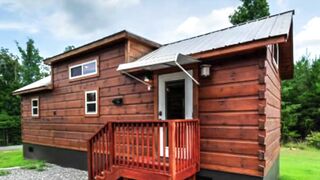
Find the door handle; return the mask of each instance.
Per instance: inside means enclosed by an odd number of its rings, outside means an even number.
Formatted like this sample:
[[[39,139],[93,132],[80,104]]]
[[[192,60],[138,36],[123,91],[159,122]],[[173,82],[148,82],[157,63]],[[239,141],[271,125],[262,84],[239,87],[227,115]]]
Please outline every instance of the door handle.
[[[158,114],[159,120],[161,120],[162,116],[162,111],[159,111]]]

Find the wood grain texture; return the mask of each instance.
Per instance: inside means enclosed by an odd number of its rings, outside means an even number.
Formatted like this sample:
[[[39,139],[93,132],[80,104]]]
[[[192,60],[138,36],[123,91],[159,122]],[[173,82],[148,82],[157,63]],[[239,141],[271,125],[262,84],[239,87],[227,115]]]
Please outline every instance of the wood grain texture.
[[[199,90],[199,113],[201,128],[200,132],[201,168],[220,171],[244,174],[255,176],[263,176],[263,172],[258,169],[261,163],[258,157],[259,151],[264,150],[263,146],[259,145],[258,141],[259,129],[259,122],[261,115],[259,114],[260,106],[265,103],[265,99],[261,97],[265,89],[265,85],[260,83],[261,77],[264,77],[264,71],[261,67],[260,61],[266,58],[264,49],[239,56],[233,56],[207,62],[212,62],[211,74],[210,78],[201,78]]]
[[[280,143],[281,131],[280,133],[281,125],[281,81],[280,74],[278,68],[274,62],[272,54],[272,49],[266,48],[266,60],[264,61],[265,65],[265,87],[266,85],[265,96],[266,101],[265,104],[265,142],[264,140],[265,146],[264,167],[265,167],[264,171],[264,175],[268,174],[269,170],[277,158],[279,154],[280,147]]]
[[[38,144],[71,149],[85,151],[87,146],[86,141],[107,122],[117,120],[150,120],[153,116],[153,91],[148,91],[146,86],[132,79],[127,77],[116,71],[118,65],[125,62],[125,43],[118,43],[90,53],[61,62],[53,64],[52,70],[54,74],[53,79],[54,89],[48,92],[36,93],[40,100],[40,117],[37,119],[31,118],[30,98],[34,96],[33,94],[22,97],[22,122],[23,142]],[[99,62],[98,76],[81,79],[74,81],[69,81],[69,75],[68,68],[70,64],[76,64],[84,62],[94,56]],[[84,92],[88,90],[95,90],[99,88],[99,114],[93,117],[85,116],[84,97]],[[123,104],[121,107],[113,105],[112,100],[119,97],[123,98]],[[147,48],[134,41],[135,45],[134,49],[138,51],[146,52]],[[137,56],[136,52],[130,56]]]

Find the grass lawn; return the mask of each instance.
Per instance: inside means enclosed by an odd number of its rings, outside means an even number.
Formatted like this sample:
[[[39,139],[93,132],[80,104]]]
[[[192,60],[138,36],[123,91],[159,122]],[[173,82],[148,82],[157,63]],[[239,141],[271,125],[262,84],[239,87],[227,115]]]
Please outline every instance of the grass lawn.
[[[288,148],[283,147],[281,150],[280,161],[280,179],[283,180],[319,180],[320,178],[320,150],[313,149],[311,148],[301,149],[297,149],[291,150]]]
[[[23,157],[22,150],[14,150],[12,151],[0,151],[0,168],[17,167],[17,166],[28,169],[33,169],[38,170],[40,171],[44,169],[45,165],[46,164],[42,161],[30,160],[25,160]]]

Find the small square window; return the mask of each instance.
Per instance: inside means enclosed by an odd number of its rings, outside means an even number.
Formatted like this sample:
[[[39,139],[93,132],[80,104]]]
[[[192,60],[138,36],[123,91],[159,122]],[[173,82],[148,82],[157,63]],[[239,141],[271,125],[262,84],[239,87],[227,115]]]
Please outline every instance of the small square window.
[[[38,98],[35,98],[31,99],[31,115],[34,117],[38,117],[39,115],[39,99]]]
[[[85,94],[85,114],[97,114],[98,112],[97,93],[96,89],[95,91],[86,91]]]

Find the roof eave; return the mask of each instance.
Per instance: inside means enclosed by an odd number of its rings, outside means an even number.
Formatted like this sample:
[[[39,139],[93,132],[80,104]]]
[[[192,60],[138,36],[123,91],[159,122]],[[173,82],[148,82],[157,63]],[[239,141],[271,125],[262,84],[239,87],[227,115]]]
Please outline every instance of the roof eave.
[[[213,58],[221,56],[249,50],[258,48],[263,47],[270,44],[282,43],[287,42],[287,35],[281,35],[279,36],[266,38],[262,39],[234,45],[216,49],[212,49],[207,51],[197,52],[199,53],[190,54],[190,56],[191,56],[198,59],[202,59]]]
[[[49,86],[43,86],[35,88],[24,90],[20,91],[16,91],[11,94],[15,95],[19,95],[32,93],[41,91],[46,90],[52,90],[53,88],[53,86],[51,85],[47,85]]]
[[[130,39],[134,39],[142,43],[151,47],[157,48],[161,46],[161,45],[155,42],[142,37],[129,32],[125,30],[119,32],[103,38],[84,45],[67,52],[62,53],[52,57],[45,59],[44,62],[45,64],[50,65],[53,63],[66,59],[79,54],[94,50],[94,49],[110,44],[118,42],[122,40]]]

